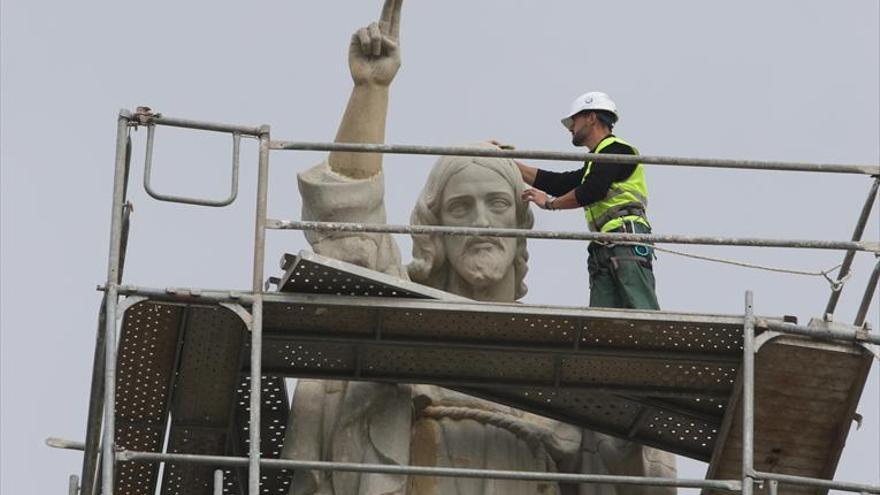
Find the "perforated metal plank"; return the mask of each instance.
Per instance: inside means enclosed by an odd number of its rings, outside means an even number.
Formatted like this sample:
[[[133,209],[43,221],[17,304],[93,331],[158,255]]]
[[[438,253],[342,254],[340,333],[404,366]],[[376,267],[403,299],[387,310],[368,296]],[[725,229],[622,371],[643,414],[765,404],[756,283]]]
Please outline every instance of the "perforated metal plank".
[[[466,300],[457,296],[416,284],[410,283],[350,264],[328,258],[303,250],[299,256],[285,255],[282,259],[283,277],[270,279],[271,284],[275,284],[279,290],[310,293],[385,296],[408,298],[427,298],[457,300]],[[289,412],[289,401],[283,377],[265,374],[262,378],[261,437],[261,456],[265,458],[280,458]],[[249,415],[250,379],[245,375],[237,391],[234,431],[238,440],[233,447],[233,452],[242,456],[247,456],[250,442],[248,433]],[[264,346],[264,370],[270,368],[265,365],[268,356],[270,362],[280,362],[282,367],[290,364],[290,360],[305,359],[321,367],[319,361],[328,367],[332,360],[323,356],[321,349],[311,349],[316,354],[304,358],[301,353],[296,356],[289,344],[274,347]],[[288,470],[264,470],[260,488],[262,494],[271,495],[287,495],[293,474]],[[239,494],[248,479],[246,469],[240,469],[233,472],[226,471],[224,494]],[[361,315],[351,315],[347,320],[337,322],[339,327],[355,334],[369,328],[364,327]],[[297,316],[283,311],[276,314],[276,320]],[[246,348],[245,359],[249,360],[249,342],[245,342]],[[264,316],[267,310],[264,306]]]
[[[304,252],[298,257],[286,256],[286,273],[279,283],[282,290],[311,294],[268,299],[264,308],[265,331],[263,369],[290,376],[433,383],[537,413],[633,439],[705,460],[709,457],[737,371],[742,347],[742,317],[648,312],[481,304],[431,289],[420,291],[416,301],[373,297],[381,294],[407,297],[398,279]],[[608,419],[614,409],[622,419],[618,424]],[[435,296],[447,297],[445,304],[425,300]]]
[[[376,344],[359,346],[362,359],[355,359],[355,349],[346,345],[280,341],[275,346],[268,338],[264,343],[268,349],[286,349],[282,363],[264,357],[264,364],[277,367],[276,372],[285,371],[292,376],[330,377],[376,381],[426,383],[444,386],[493,401],[661,448],[702,460],[708,460],[720,426],[722,409],[731,384],[727,382],[727,389],[719,388],[717,397],[708,396],[699,382],[669,391],[676,394],[689,393],[694,404],[713,403],[710,414],[703,408],[688,408],[688,403],[669,402],[664,408],[665,399],[655,397],[662,392],[657,385],[641,387],[637,390],[627,389],[623,380],[592,384],[575,381],[553,385],[554,356],[534,353],[507,353],[472,351],[451,353],[447,351],[440,352],[428,348],[406,349],[395,348],[385,349]],[[542,387],[515,386],[522,381],[537,378],[546,384]],[[615,389],[617,393],[611,394],[602,390]],[[627,362],[623,362],[620,369],[625,371]],[[628,392],[636,392],[635,396],[624,395]]]
[[[305,251],[295,257],[285,254],[287,270],[281,282],[281,292],[317,295],[334,295],[338,298],[292,298],[279,295],[276,305],[264,308],[271,321],[265,326],[295,324],[306,330],[321,332],[373,335],[378,332],[385,337],[431,340],[442,330],[445,344],[463,340],[502,343],[525,343],[544,347],[605,349],[612,348],[680,352],[690,356],[705,354],[713,360],[718,356],[739,357],[742,347],[742,315],[730,316],[614,309],[578,308],[481,303],[343,262]],[[328,302],[325,308],[297,306],[298,301],[319,301]],[[458,313],[455,306],[443,305],[443,301],[460,303],[465,311]],[[412,299],[437,299],[437,305]],[[366,296],[374,299],[355,298],[350,296]],[[467,311],[482,307],[485,311]],[[274,302],[270,293],[266,301]]]
[[[282,269],[286,270],[278,285],[278,292],[291,292],[356,296],[366,296],[457,300],[466,301],[467,299],[445,292],[338,260],[322,256],[303,249],[297,256],[286,254],[282,257]]]
[[[412,284],[410,288],[390,287],[387,282],[395,279],[342,262],[304,251],[298,256],[284,255],[281,267],[287,271],[281,279],[270,279],[274,283],[289,290],[315,291],[319,282],[325,293],[335,294],[344,289],[348,294],[354,291],[371,292],[377,294],[392,294],[403,297],[433,297],[437,291]],[[280,458],[289,411],[289,400],[283,377],[263,374],[261,381],[262,386],[261,427],[261,458]],[[250,385],[249,370],[245,366],[241,382],[236,390],[235,419],[231,435],[235,440],[231,451],[236,455],[247,456],[249,451],[250,397]],[[261,494],[270,495],[287,495],[293,474],[288,470],[262,469]],[[239,469],[226,475],[227,482],[223,493],[238,494],[247,483],[248,477],[246,469]],[[271,349],[264,347],[263,354],[271,353],[281,360],[290,355],[282,349]],[[363,323],[355,317],[345,323],[353,332],[361,327]],[[250,342],[245,340],[244,358],[249,361],[250,351]],[[348,269],[343,278],[337,271],[329,275],[328,270]]]
[[[289,376],[303,376],[392,380],[399,378],[409,381],[425,380],[430,383],[481,386],[549,386],[564,389],[601,389],[677,398],[679,407],[716,415],[729,395],[737,367],[728,361],[688,360],[688,355],[676,354],[665,356],[648,353],[642,356],[631,351],[607,351],[597,354],[590,350],[547,350],[508,346],[500,347],[483,344],[453,345],[385,338],[373,339],[357,336],[340,335],[329,337],[307,333],[289,332],[275,327],[264,338],[264,369]]]
[[[303,250],[298,256],[286,255],[282,258],[283,277],[269,280],[281,290],[319,294],[384,296],[406,298],[428,298],[454,300],[467,300],[457,296],[406,281]],[[265,458],[279,458],[289,411],[289,401],[282,376],[264,375],[262,379],[261,436],[261,456]],[[264,369],[289,366],[298,361],[305,360],[315,366],[331,367],[336,358],[331,358],[333,346],[314,346],[309,349],[312,354],[305,356],[300,349],[286,345],[263,347]],[[234,428],[236,441],[232,451],[238,455],[247,455],[249,447],[249,377],[245,376],[237,390]],[[289,488],[291,473],[287,470],[263,470],[261,494],[286,494]],[[336,320],[337,329],[351,333],[368,332],[369,328],[364,326],[364,314],[355,313]],[[286,318],[294,318],[299,325],[308,325],[307,319],[295,312],[264,307],[264,315],[271,312],[277,325]],[[223,493],[239,493],[241,484],[246,484],[247,472],[243,469],[232,472]],[[249,342],[245,341],[245,360],[249,360]]]
[[[261,397],[262,401],[261,412],[261,457],[275,459],[280,458],[289,412],[289,399],[283,377],[263,375],[261,379]],[[243,376],[236,390],[235,417],[232,436],[237,439],[232,448],[233,455],[246,457],[249,453],[250,397],[250,376]],[[266,495],[288,495],[292,472],[286,469],[273,469],[261,468],[261,476],[260,493]],[[226,475],[228,482],[223,493],[236,494],[243,493],[242,486],[247,486],[248,476],[247,469],[243,468]],[[247,355],[249,355],[249,346],[247,346]]]
[[[823,343],[793,336],[785,336],[767,332],[758,339],[760,345],[755,361],[755,470],[818,478],[832,479],[872,362],[872,356],[868,350],[856,344]],[[735,396],[725,416],[718,443],[707,472],[707,479],[737,479],[741,477],[742,427],[741,386],[737,383]],[[823,494],[825,490],[789,485],[779,485],[779,494]],[[767,488],[756,487],[756,492],[766,492]]]
[[[116,445],[123,449],[151,452],[162,452],[180,331],[185,311],[184,306],[151,302],[142,302],[133,306],[126,311],[121,328],[117,361],[115,428]],[[159,465],[147,463],[118,463],[114,483],[114,493],[122,495],[153,495],[156,488]]]
[[[172,403],[170,436],[167,451],[171,453],[222,455],[226,452],[230,441],[229,430],[233,420],[233,408],[240,377],[242,344],[246,331],[245,325],[236,314],[222,307],[205,307],[191,306],[184,334],[180,361]],[[163,474],[162,495],[208,495],[212,493],[213,479],[213,467],[199,465],[167,463]]]
[[[406,295],[394,289],[399,280],[356,267],[357,277],[345,271],[351,266],[312,255],[307,260],[292,258],[281,287],[308,293],[266,296],[263,370],[287,376],[428,383],[450,387],[460,391],[705,460],[709,458],[736,375],[742,347],[742,317],[619,310],[605,310],[476,303],[453,296],[445,301],[380,298],[375,280],[382,277],[382,294]],[[332,286],[344,281],[347,287]]]
[[[402,360],[413,353],[441,351],[466,355],[472,351],[497,353],[502,358],[508,353],[562,356],[559,366],[562,378],[578,382],[609,381],[662,388],[666,384],[721,391],[729,389],[736,372],[740,342],[734,335],[741,318],[706,316],[703,323],[698,315],[496,304],[292,294],[266,295],[264,318],[267,339],[288,340],[283,346],[273,341],[267,359],[305,368],[321,354],[322,366],[335,366],[348,372],[354,357],[351,349],[339,344],[363,346],[376,353],[402,352]],[[703,340],[695,336],[691,347],[681,346],[679,340],[687,327],[711,326],[713,332]],[[549,333],[542,339],[543,325],[555,325],[548,313],[578,330]],[[378,357],[374,362],[361,355],[375,369],[396,365]],[[615,321],[623,321],[627,328],[617,337],[609,332]],[[304,346],[317,350],[311,356],[303,355]],[[616,366],[615,360],[632,359],[626,366]],[[648,341],[652,333],[660,333],[663,337]]]
[[[736,362],[741,350],[742,317],[643,311],[446,301],[275,293],[264,296],[266,329],[283,329],[294,324],[298,333],[313,333],[329,338],[362,335],[389,340],[433,342],[440,340],[445,344],[475,344],[485,347],[521,347],[535,351],[576,350],[594,354],[630,352],[636,354],[712,362]],[[550,330],[564,323],[568,326],[561,331]]]
[[[630,397],[602,392],[561,390],[549,388],[515,389],[504,390],[465,388],[456,390],[485,399],[510,405],[520,409],[553,418],[564,422],[586,426],[590,429],[708,462],[721,424],[721,416],[694,415],[677,407],[667,408],[662,406],[664,401]]]

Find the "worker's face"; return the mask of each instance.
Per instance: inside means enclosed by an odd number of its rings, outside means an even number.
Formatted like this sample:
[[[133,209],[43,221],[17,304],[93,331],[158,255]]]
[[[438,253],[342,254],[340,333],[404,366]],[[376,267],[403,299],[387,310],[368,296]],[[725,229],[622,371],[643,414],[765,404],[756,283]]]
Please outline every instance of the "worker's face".
[[[572,136],[572,144],[575,146],[585,146],[590,130],[595,123],[596,119],[595,114],[591,112],[583,112],[575,115],[573,118],[572,124],[569,130]]]
[[[440,216],[441,225],[448,226],[499,228],[516,228],[516,199],[512,186],[496,171],[477,165],[469,165],[451,177],[444,188]],[[480,288],[488,287],[500,281],[513,266],[517,242],[515,238],[455,236],[443,236],[445,251],[450,264],[460,277],[473,286]]]

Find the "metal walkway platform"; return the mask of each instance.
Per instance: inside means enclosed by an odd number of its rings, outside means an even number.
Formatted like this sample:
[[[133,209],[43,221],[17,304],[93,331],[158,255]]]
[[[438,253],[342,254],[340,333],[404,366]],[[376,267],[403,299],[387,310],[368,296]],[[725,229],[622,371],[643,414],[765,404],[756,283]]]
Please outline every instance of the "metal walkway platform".
[[[725,404],[732,391],[741,354],[743,317],[634,311],[477,303],[411,284],[367,270],[302,252],[278,283],[283,291],[298,291],[276,301],[267,297],[264,310],[264,372],[287,376],[437,384],[540,414],[708,461],[722,421]],[[390,295],[389,290],[415,299],[397,300],[372,296]],[[423,300],[431,295],[441,301]]]
[[[278,457],[290,406],[282,377],[299,377],[436,384],[701,460],[714,462],[713,476],[737,477],[727,470],[738,453],[735,409],[727,406],[736,395],[744,316],[736,316],[479,303],[306,252],[284,259],[285,276],[275,281],[280,292],[264,295],[262,456]],[[167,418],[171,414],[168,453],[245,454],[247,450],[249,343],[245,321],[232,310],[216,305],[174,302],[171,297],[139,302],[127,310],[121,330],[116,435],[121,449],[161,452]],[[161,494],[210,494],[211,468],[168,464],[163,477]],[[121,462],[115,483],[117,494],[153,494],[159,469],[152,465]],[[290,477],[287,472],[266,470],[260,493],[286,495]],[[766,411],[786,409],[786,404],[772,401],[774,385],[762,382],[765,371],[759,364],[757,404]],[[247,473],[229,471],[224,493],[240,494]],[[826,395],[827,384],[805,379],[813,385],[802,393],[816,397]],[[850,416],[828,419],[845,438]],[[775,433],[757,433],[759,454]],[[861,389],[853,386],[848,400],[855,405]],[[757,363],[776,363],[777,357],[760,358]],[[833,452],[832,471],[841,450]],[[810,476],[831,474],[812,470]],[[784,454],[799,457],[798,449]]]

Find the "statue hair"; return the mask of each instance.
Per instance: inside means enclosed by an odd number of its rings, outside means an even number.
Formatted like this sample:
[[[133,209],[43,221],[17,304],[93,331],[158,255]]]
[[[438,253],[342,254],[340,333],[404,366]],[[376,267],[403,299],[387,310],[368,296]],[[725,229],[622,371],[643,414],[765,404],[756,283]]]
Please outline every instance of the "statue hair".
[[[440,225],[440,211],[443,192],[448,182],[453,175],[469,166],[480,166],[498,173],[512,187],[515,201],[517,229],[531,229],[534,224],[534,217],[526,202],[521,201],[521,196],[526,187],[514,160],[498,158],[447,156],[439,159],[430,171],[428,178],[413,210],[410,221],[411,225]],[[413,235],[413,261],[407,267],[409,276],[413,281],[445,291],[447,281],[447,260],[441,234],[431,234]],[[529,257],[525,237],[517,240],[514,262],[515,288],[515,299],[521,299],[527,292],[527,286],[524,281],[528,268],[527,262]],[[488,143],[479,143],[478,147],[496,147]]]

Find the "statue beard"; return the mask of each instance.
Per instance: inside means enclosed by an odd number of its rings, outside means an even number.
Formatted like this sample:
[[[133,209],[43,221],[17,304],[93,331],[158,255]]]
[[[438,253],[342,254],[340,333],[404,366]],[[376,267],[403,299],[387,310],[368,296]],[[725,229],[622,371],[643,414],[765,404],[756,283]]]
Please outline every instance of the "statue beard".
[[[479,289],[484,289],[501,282],[513,266],[516,247],[516,239],[486,238],[475,238],[468,241],[458,260],[452,261],[453,267],[458,275],[468,284]]]

